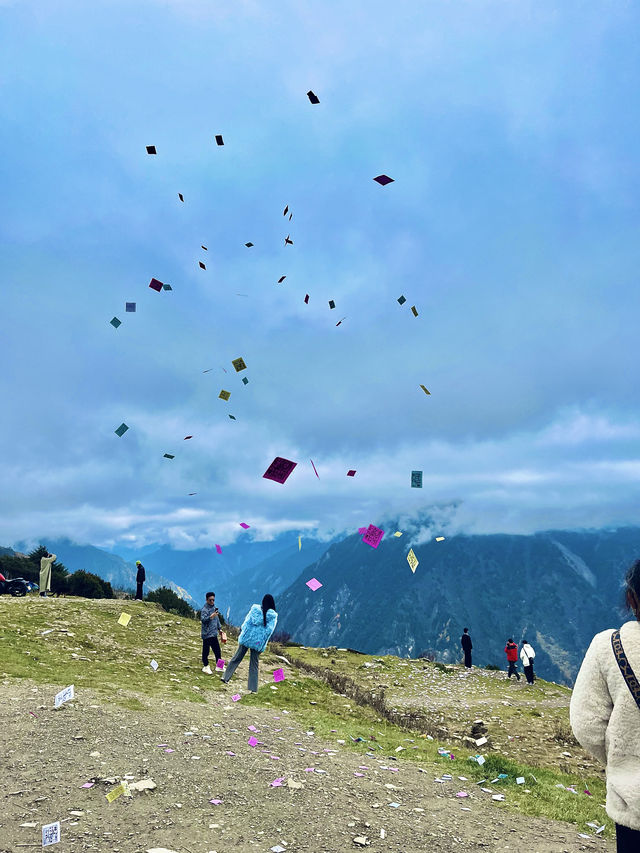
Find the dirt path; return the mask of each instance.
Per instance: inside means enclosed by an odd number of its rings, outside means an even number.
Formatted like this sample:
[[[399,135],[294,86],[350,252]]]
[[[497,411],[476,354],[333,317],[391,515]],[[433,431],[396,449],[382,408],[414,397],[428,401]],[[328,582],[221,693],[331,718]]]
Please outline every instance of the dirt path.
[[[3,738],[0,852],[13,853],[40,847],[41,824],[62,820],[62,842],[53,848],[57,852],[143,853],[156,846],[189,853],[268,851],[279,845],[285,850],[318,853],[365,849],[352,839],[365,836],[371,850],[400,852],[526,851],[530,853],[570,853],[587,850],[613,851],[614,845],[599,838],[580,839],[574,826],[518,816],[494,805],[488,795],[458,779],[441,785],[413,764],[385,756],[361,756],[302,731],[291,715],[274,710],[248,708],[216,695],[207,706],[180,701],[156,701],[138,695],[146,710],[129,711],[115,704],[106,704],[84,689],[74,702],[54,711],[52,698],[58,688],[49,689],[14,680],[3,682],[0,697]],[[108,778],[119,781],[128,774],[133,781],[151,777],[158,788],[109,803],[104,795],[117,784],[97,781]],[[247,744],[253,724],[259,744],[253,748]],[[302,784],[302,789],[287,788],[287,778]],[[279,776],[286,779],[282,787],[269,786]],[[470,791],[468,799],[455,798],[460,790]],[[89,780],[97,780],[93,788],[80,787]],[[211,798],[223,801],[218,805],[208,803]]]

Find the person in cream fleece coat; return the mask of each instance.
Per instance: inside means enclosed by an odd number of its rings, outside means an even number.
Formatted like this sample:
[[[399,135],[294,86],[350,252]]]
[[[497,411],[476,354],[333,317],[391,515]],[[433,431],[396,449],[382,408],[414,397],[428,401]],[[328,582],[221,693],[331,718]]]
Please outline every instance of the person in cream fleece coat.
[[[606,809],[609,816],[616,822],[617,853],[637,853],[640,849],[640,709],[622,675],[612,648],[612,628],[595,635],[589,647],[577,677],[570,705],[570,720],[575,737],[585,749],[606,765],[607,785]],[[623,624],[620,630],[620,638],[629,663],[635,674],[640,680],[640,559],[636,560],[626,575],[626,600],[636,619]]]

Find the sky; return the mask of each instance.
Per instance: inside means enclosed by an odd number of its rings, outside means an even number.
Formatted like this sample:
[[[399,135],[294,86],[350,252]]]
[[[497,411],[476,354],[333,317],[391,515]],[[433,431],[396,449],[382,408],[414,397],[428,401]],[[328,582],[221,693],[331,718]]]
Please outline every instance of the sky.
[[[432,514],[448,532],[488,533],[637,524],[640,501],[640,363],[638,357],[640,211],[638,6],[632,3],[489,0],[267,2],[195,0],[0,1],[0,306],[0,544],[53,535],[99,545],[165,543],[185,549],[233,542],[245,521],[259,540],[288,530],[327,536],[398,515]],[[276,455],[298,462],[285,485],[261,477]],[[173,287],[158,294],[147,286],[152,276]],[[411,471],[423,470],[423,489],[411,488]],[[240,356],[248,368],[237,374],[230,362]],[[386,187],[372,180],[382,173],[394,178]]]

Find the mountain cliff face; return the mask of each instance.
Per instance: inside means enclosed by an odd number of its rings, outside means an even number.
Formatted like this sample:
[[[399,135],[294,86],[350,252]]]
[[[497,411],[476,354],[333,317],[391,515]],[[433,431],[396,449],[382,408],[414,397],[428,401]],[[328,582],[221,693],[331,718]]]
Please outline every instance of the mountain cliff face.
[[[437,543],[433,537],[419,545],[420,533],[407,531],[398,539],[390,534],[399,527],[390,524],[378,549],[372,549],[355,534],[331,545],[321,558],[307,568],[279,598],[280,626],[304,645],[349,647],[369,653],[415,657],[424,651],[432,651],[440,661],[458,661],[461,656],[459,640],[463,627],[469,627],[473,642],[474,665],[505,664],[504,645],[509,636],[519,643],[525,637],[537,651],[536,669],[543,677],[572,684],[589,641],[597,631],[616,626],[630,617],[622,612],[622,578],[628,565],[640,555],[640,528],[582,532],[552,531],[529,536],[497,535],[454,536]],[[412,546],[420,564],[412,575],[406,556]],[[314,575],[324,586],[312,593],[304,583]]]

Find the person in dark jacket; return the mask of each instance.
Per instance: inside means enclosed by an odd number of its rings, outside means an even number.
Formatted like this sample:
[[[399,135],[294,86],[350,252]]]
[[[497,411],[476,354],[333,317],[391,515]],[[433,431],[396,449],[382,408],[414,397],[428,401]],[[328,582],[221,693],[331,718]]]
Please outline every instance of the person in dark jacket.
[[[135,600],[143,600],[143,585],[146,579],[146,575],[144,567],[140,561],[136,561],[137,570],[136,581],[136,591]]]
[[[465,627],[463,630],[463,634],[461,638],[461,644],[464,654],[464,663],[465,667],[470,668],[472,667],[472,643],[471,638],[468,632],[469,629]]]
[[[226,672],[222,679],[223,683],[228,683],[246,652],[250,649],[250,662],[248,680],[248,689],[252,692],[258,692],[258,675],[259,655],[265,648],[277,624],[277,614],[273,597],[268,594],[263,597],[262,606],[254,603],[244,619],[238,641],[237,651],[227,665]]]
[[[209,662],[209,649],[213,650],[216,660],[216,666],[221,657],[221,651],[218,637],[221,627],[221,618],[218,609],[215,604],[215,592],[206,592],[206,603],[202,608],[200,612],[202,647],[202,660],[203,666],[202,671],[206,674],[213,675]]]
[[[504,650],[507,656],[508,666],[508,677],[509,679],[513,673],[519,682],[521,677],[517,670],[518,650],[518,646],[514,643],[512,638],[509,638],[507,642]]]

